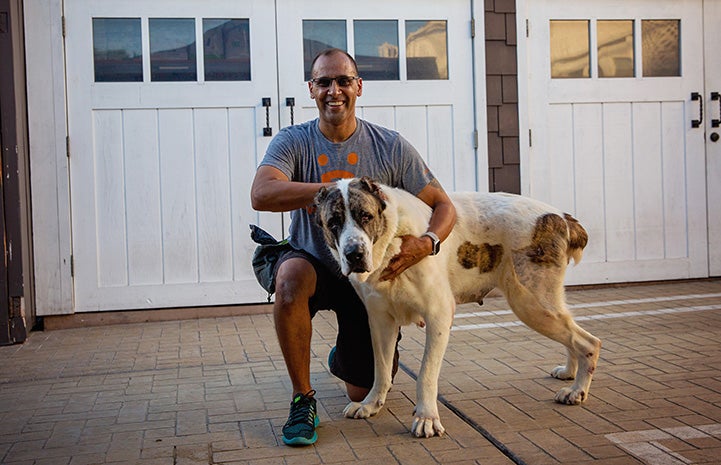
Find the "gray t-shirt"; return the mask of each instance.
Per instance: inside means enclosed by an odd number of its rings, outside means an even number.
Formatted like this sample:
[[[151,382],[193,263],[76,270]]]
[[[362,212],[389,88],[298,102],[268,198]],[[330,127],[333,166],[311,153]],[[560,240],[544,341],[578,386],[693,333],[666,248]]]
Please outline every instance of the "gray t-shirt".
[[[282,129],[271,142],[260,165],[272,166],[284,173],[291,181],[306,182],[329,182],[344,178],[367,176],[381,183],[406,190],[416,196],[434,177],[414,147],[398,133],[357,118],[357,129],[348,140],[335,144],[324,137],[319,128],[319,119],[311,121]],[[322,233],[307,208],[292,211],[289,238],[290,244],[295,248],[305,250],[338,274],[340,273],[338,265],[325,244]]]

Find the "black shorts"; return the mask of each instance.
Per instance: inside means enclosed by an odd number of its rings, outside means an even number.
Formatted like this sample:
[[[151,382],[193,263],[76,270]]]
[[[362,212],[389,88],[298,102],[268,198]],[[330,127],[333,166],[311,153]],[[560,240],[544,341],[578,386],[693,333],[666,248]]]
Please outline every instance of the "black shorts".
[[[276,267],[276,274],[279,264],[291,258],[302,258],[312,264],[316,273],[317,281],[315,293],[309,302],[311,318],[320,310],[331,310],[335,312],[338,326],[338,333],[336,341],[336,352],[330,368],[331,373],[342,380],[353,385],[370,389],[373,385],[374,375],[373,353],[367,313],[364,305],[353,288],[348,279],[337,276],[311,255],[303,251],[291,249],[279,257]],[[394,362],[394,374],[397,369]],[[397,360],[397,346],[395,359]]]

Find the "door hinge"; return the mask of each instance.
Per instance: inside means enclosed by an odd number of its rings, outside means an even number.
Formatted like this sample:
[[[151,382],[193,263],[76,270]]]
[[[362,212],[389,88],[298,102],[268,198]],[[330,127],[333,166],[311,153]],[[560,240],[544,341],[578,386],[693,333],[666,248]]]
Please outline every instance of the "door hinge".
[[[528,38],[530,34],[530,28],[529,21],[527,18],[525,21],[525,29],[526,37]]]
[[[478,143],[479,135],[478,130],[474,130],[472,135],[473,141],[473,147],[474,149],[478,149]]]
[[[74,278],[74,255],[71,254],[70,257],[70,274],[71,278]]]
[[[66,136],[66,154],[67,158],[70,158],[70,140],[69,136]]]
[[[472,40],[474,37],[475,39],[475,18],[471,18],[470,25],[470,30]]]
[[[62,37],[65,38],[66,36],[66,19],[64,15],[61,17],[61,21]]]
[[[532,147],[532,131],[533,130],[529,129],[528,134],[528,139],[529,147]]]

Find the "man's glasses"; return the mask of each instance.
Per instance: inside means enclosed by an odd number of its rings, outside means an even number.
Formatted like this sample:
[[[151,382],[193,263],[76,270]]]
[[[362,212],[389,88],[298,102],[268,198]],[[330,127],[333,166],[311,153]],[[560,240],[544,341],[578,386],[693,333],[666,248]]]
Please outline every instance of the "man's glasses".
[[[326,77],[322,77],[309,80],[320,88],[327,88],[331,86],[334,80],[339,87],[347,87],[351,85],[353,81],[360,78],[356,76],[339,76],[334,78]]]

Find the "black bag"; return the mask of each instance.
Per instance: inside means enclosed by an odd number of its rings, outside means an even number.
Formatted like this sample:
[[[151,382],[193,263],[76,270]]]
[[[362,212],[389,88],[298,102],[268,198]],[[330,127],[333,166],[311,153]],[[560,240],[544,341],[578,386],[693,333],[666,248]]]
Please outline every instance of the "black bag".
[[[275,292],[275,270],[278,259],[284,252],[292,249],[286,238],[279,242],[271,235],[258,226],[250,224],[251,238],[254,242],[259,244],[255,250],[252,259],[252,265],[257,281],[268,293],[268,302],[270,302],[271,295]]]

